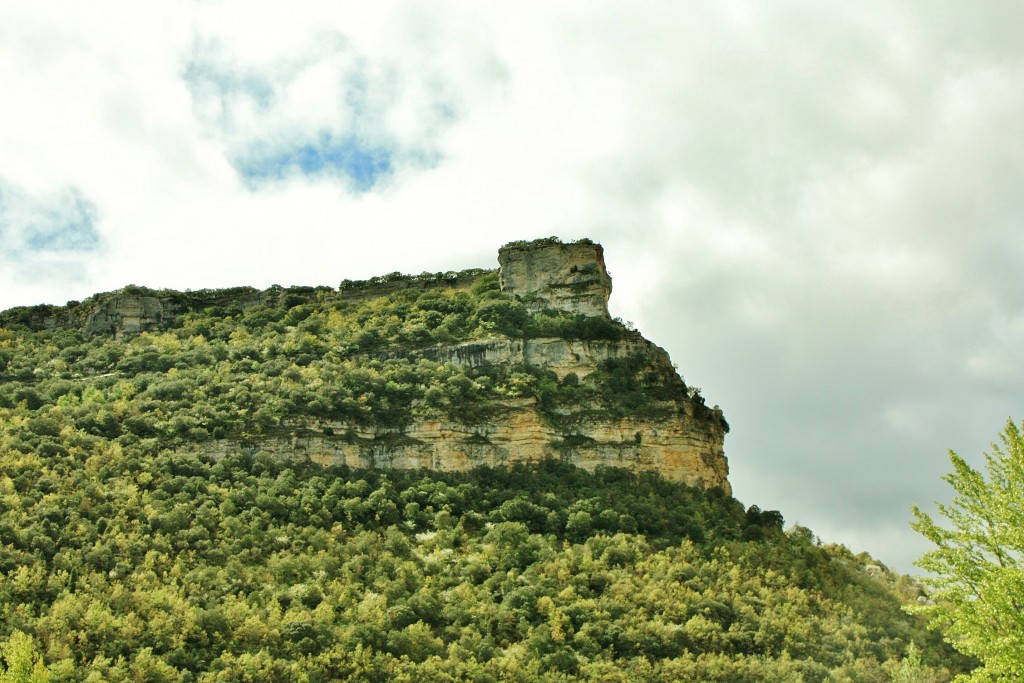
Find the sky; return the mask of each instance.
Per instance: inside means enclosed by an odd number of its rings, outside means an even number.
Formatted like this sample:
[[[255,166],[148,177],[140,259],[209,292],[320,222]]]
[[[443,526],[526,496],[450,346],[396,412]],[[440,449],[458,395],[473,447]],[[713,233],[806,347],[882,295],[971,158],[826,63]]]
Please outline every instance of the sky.
[[[331,285],[395,271],[410,273],[496,266],[497,247],[509,241],[553,236],[599,240],[615,284],[610,309],[668,351],[686,380],[723,409],[732,429],[725,443],[735,496],[810,528],[825,542],[840,542],[905,572],[928,545],[909,529],[910,505],[950,499],[948,448],[977,465],[1008,419],[1024,419],[1024,191],[1024,15],[1016,1],[747,1],[304,2],[215,1],[173,2],[2,0],[0,15],[0,308],[74,300],[129,284],[177,289],[252,285]]]

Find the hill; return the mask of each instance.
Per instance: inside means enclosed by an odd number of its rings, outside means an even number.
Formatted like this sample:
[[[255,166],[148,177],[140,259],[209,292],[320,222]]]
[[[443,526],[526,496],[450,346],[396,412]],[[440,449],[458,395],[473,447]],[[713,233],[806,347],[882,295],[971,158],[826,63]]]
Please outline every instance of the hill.
[[[278,457],[362,466],[457,470],[555,458],[589,469],[604,465],[656,471],[673,480],[729,490],[723,441],[727,426],[720,411],[706,407],[700,394],[687,388],[664,351],[607,314],[611,285],[600,246],[587,241],[565,244],[553,239],[506,245],[499,254],[500,270],[403,276],[397,273],[363,283],[345,282],[338,288],[247,289],[179,293],[130,287],[64,307],[19,308],[0,315],[0,325],[49,334],[47,345],[12,356],[0,378],[13,380],[7,404],[23,400],[36,409],[49,399],[84,397],[86,389],[130,391],[134,400],[93,411],[87,397],[68,410],[94,415],[101,435],[118,438],[126,433],[218,457],[230,452],[268,452]]]
[[[922,597],[919,587],[863,555],[819,542],[807,528],[785,530],[781,513],[743,506],[730,496],[724,452],[725,418],[677,375],[666,353],[606,313],[611,286],[599,244],[550,240],[503,246],[499,270],[383,277],[339,287],[158,291],[133,286],[62,307],[42,306],[0,312],[0,638],[18,631],[29,634],[56,680],[231,681],[891,680],[896,674],[943,681],[967,665],[900,608]]]

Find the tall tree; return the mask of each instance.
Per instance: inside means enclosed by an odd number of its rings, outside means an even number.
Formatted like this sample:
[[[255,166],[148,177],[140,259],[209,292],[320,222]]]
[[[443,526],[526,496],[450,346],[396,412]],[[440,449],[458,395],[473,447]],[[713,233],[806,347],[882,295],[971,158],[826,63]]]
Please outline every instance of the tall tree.
[[[1000,435],[1002,446],[993,443],[991,453],[985,453],[985,474],[974,469],[955,453],[949,452],[954,471],[944,477],[956,493],[950,505],[938,504],[939,514],[946,519],[939,524],[915,505],[913,528],[937,546],[917,560],[917,565],[931,573],[925,580],[934,588],[933,603],[919,609],[930,617],[930,625],[942,631],[949,642],[960,651],[978,658],[982,665],[967,679],[973,681],[1024,680],[1024,437],[1020,428],[1010,420]]]
[[[0,646],[4,666],[0,666],[0,683],[48,683],[50,675],[36,650],[32,638],[16,629],[10,636],[8,640]]]

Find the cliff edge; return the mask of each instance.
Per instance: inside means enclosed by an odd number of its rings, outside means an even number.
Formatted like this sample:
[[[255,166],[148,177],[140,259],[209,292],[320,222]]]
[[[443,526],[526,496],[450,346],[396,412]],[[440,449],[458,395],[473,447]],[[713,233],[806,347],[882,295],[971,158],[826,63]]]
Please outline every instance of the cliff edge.
[[[99,427],[120,438],[133,430],[136,438],[156,438],[161,445],[217,458],[240,452],[355,467],[465,469],[555,458],[588,469],[611,467],[658,472],[670,480],[731,492],[723,443],[728,427],[719,409],[706,406],[700,393],[687,387],[664,350],[609,316],[607,305],[612,289],[601,246],[588,240],[567,243],[551,238],[506,244],[498,251],[499,270],[477,270],[408,276],[394,273],[362,282],[345,281],[338,287],[247,288],[177,292],[132,286],[61,307],[32,307],[0,313],[0,327],[34,330],[42,334],[70,331],[86,341],[58,364],[34,370],[36,380],[51,371],[66,390],[83,395],[74,383],[92,384],[119,397],[120,422]],[[96,422],[83,408],[83,423]]]
[[[602,246],[586,239],[571,243],[563,243],[555,237],[541,240],[512,242],[499,249],[500,282],[502,291],[522,299],[531,311],[553,308],[587,316],[609,317],[608,302],[612,288],[611,277],[607,274]]]

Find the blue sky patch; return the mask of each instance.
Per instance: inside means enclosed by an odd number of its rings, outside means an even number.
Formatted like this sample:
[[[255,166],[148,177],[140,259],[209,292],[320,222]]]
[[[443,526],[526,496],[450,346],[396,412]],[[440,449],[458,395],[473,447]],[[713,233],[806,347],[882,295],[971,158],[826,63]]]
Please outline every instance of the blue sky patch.
[[[102,239],[96,228],[98,213],[96,206],[74,187],[47,195],[33,195],[0,180],[0,245],[7,256],[16,257],[34,253],[81,253],[97,251],[101,246]]]
[[[260,184],[265,181],[286,179],[298,175],[313,177],[346,177],[357,191],[364,192],[373,188],[381,178],[393,172],[392,151],[382,146],[370,145],[351,135],[337,137],[326,131],[320,134],[315,142],[304,142],[289,147],[275,148],[261,145],[252,148],[234,164],[246,181],[252,184]]]
[[[266,184],[302,178],[335,181],[358,193],[370,191],[395,174],[396,168],[423,169],[436,167],[442,155],[435,141],[440,132],[457,118],[457,112],[442,83],[437,85],[436,101],[418,104],[419,140],[409,143],[409,135],[397,136],[388,128],[389,111],[402,105],[405,86],[392,64],[378,64],[353,52],[349,42],[339,34],[318,44],[317,50],[286,55],[270,63],[248,64],[236,58],[219,41],[197,39],[181,76],[192,96],[195,114],[208,128],[210,134],[223,142],[227,158],[250,190],[258,190]],[[307,84],[297,89],[305,94],[298,96],[293,86],[327,64],[327,71],[314,73],[314,82],[322,83],[322,108],[314,114]]]
[[[77,190],[70,189],[52,203],[36,205],[34,215],[29,217],[24,228],[25,247],[32,251],[64,251],[85,252],[94,251],[100,247],[101,239],[95,227],[97,216],[96,207]]]

